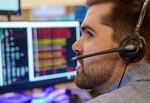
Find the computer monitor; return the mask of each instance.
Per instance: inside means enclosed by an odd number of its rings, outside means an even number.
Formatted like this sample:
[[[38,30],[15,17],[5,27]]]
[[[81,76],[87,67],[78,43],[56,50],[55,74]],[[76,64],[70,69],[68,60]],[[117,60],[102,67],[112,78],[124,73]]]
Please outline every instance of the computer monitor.
[[[72,50],[72,45],[80,35],[79,26],[80,25],[78,21],[67,21],[63,22],[59,21],[61,22],[1,22],[0,25],[0,91],[1,93],[11,91],[16,91],[21,90],[38,87],[43,87],[53,85],[57,83],[60,83],[72,80],[76,74],[75,69],[76,64],[77,66],[77,62],[72,61],[71,58],[75,55]]]
[[[21,10],[20,9],[20,0],[0,0],[0,14],[3,15],[20,15]]]

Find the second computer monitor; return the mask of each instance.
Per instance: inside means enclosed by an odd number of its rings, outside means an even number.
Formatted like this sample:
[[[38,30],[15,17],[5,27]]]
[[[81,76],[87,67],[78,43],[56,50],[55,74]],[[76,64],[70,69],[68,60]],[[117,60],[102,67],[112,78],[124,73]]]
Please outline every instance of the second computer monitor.
[[[1,54],[0,61],[0,91],[4,92],[7,91],[13,91],[21,89],[39,87],[41,87],[49,85],[53,85],[57,83],[72,80],[73,78],[76,74],[75,69],[75,65],[76,67],[77,63],[73,61],[71,61],[71,58],[75,55],[71,49],[72,45],[80,35],[79,26],[79,22],[75,21],[71,21],[67,22],[68,21],[64,22],[4,22],[0,23],[0,56]]]

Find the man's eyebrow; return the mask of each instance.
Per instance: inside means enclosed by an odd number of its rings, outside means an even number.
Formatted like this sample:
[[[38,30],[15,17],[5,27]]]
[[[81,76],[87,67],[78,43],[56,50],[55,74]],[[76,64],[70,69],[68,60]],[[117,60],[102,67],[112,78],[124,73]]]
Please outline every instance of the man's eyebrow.
[[[94,32],[96,31],[91,27],[88,25],[81,25],[80,30],[83,31],[86,29],[89,29],[93,31]]]

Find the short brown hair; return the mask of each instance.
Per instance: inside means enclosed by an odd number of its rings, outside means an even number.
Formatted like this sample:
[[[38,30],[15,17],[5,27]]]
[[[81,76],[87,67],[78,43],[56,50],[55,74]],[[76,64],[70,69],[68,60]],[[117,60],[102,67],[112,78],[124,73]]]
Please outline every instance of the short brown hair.
[[[137,23],[140,12],[145,0],[87,0],[87,4],[89,7],[97,4],[111,2],[115,5],[113,7],[110,15],[108,15],[106,23],[113,28],[114,32],[113,37],[117,42],[119,42],[126,37],[132,34],[133,34],[135,27]],[[142,26],[140,32],[140,36],[141,36],[145,39],[146,43],[146,50],[147,60],[150,61],[150,4],[149,2],[147,12]]]

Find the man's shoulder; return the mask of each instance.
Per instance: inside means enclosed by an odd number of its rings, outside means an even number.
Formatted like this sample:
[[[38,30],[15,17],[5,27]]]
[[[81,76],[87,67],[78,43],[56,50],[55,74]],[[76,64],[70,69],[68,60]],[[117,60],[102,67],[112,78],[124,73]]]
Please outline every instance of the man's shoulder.
[[[147,83],[140,82],[142,83],[133,83],[129,85],[123,87],[113,91],[109,93],[104,93],[106,94],[97,97],[88,102],[89,103],[150,103],[150,88],[149,86],[150,82],[145,82]]]

